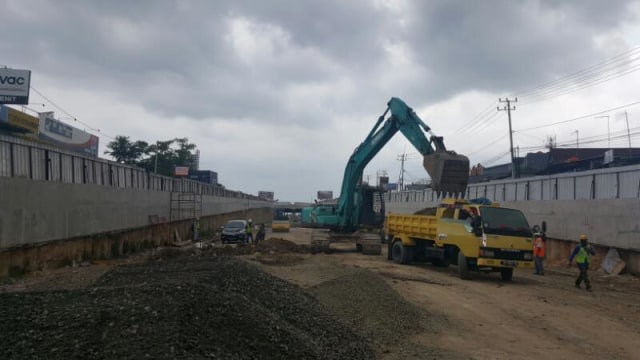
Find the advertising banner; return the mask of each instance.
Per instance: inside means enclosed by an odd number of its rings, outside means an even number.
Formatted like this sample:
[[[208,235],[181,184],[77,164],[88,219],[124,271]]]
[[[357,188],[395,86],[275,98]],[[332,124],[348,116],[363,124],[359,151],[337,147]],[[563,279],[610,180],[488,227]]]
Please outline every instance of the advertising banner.
[[[38,133],[39,125],[39,119],[24,112],[11,108],[0,105],[3,108],[7,110],[7,115],[6,122],[10,125],[21,129],[25,132],[36,135]]]
[[[333,199],[333,192],[331,191],[318,191],[317,194],[317,200],[329,200]]]
[[[188,176],[189,174],[189,167],[185,167],[177,166],[175,168],[174,175],[177,176]]]
[[[96,136],[64,123],[53,118],[53,112],[40,113],[39,120],[39,132],[38,136],[41,140],[71,151],[98,157],[98,152],[99,138]]]
[[[268,191],[259,191],[258,193],[258,197],[265,200],[272,201],[274,200],[274,192]]]
[[[0,68],[0,104],[4,104],[29,105],[29,99],[30,79],[31,71],[29,70],[12,69],[6,68]]]

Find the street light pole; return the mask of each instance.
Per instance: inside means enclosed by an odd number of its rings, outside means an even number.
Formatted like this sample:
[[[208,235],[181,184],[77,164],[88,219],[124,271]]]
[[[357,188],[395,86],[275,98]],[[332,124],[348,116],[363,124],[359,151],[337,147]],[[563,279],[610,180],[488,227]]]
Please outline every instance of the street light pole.
[[[158,152],[156,151],[154,164],[155,162],[154,167],[154,173],[158,174],[157,173],[157,168],[158,156]]]
[[[610,141],[610,117],[609,115],[606,115],[602,116],[595,117],[596,119],[601,118],[605,118],[606,116],[607,120],[608,136],[608,147],[611,148]]]
[[[575,131],[576,135],[576,157],[578,161],[579,159],[579,130],[577,130]]]
[[[627,111],[625,111],[625,116],[627,128],[628,135],[629,149],[629,156],[631,157],[632,148],[631,145],[631,140],[629,126]]]

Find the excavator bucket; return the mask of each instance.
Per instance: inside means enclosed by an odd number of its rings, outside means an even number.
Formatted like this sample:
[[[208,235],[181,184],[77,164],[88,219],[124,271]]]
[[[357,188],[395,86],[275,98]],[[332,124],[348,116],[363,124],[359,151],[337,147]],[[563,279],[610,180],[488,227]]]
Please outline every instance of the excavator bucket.
[[[423,162],[423,166],[430,176],[432,180],[432,189],[439,194],[454,194],[465,193],[467,187],[469,175],[469,169],[470,161],[466,156],[457,154],[451,151],[441,150],[424,156]]]

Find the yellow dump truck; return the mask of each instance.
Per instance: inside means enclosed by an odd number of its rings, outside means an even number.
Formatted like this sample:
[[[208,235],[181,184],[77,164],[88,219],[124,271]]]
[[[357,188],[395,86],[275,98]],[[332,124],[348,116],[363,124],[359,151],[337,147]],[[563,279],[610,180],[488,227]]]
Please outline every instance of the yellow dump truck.
[[[415,261],[426,261],[438,266],[445,267],[452,263],[458,265],[459,278],[469,280],[469,271],[499,271],[503,280],[508,281],[512,279],[514,268],[533,269],[533,254],[532,231],[523,213],[519,210],[503,207],[487,200],[474,202],[458,199],[443,199],[440,205],[431,211],[432,215],[416,214],[412,215],[389,213],[386,218],[385,233],[388,245],[388,259],[398,263],[405,264]]]

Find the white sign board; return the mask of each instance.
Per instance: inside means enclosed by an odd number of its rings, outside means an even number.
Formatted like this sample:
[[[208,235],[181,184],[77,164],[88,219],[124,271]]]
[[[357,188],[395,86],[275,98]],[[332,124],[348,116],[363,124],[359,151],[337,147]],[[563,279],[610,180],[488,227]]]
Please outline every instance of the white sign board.
[[[0,68],[0,104],[6,104],[29,105],[30,76],[32,71],[28,70],[24,70],[4,68]]]

